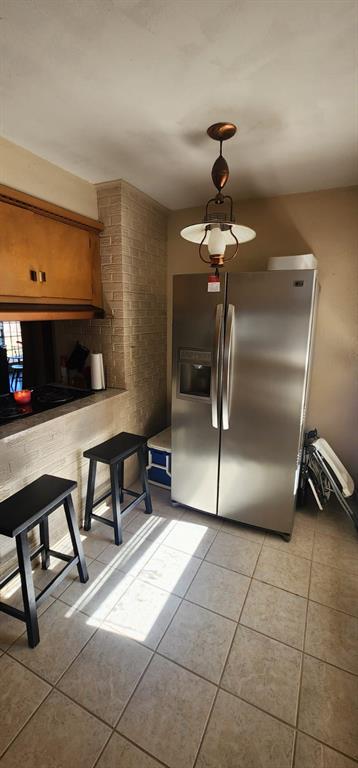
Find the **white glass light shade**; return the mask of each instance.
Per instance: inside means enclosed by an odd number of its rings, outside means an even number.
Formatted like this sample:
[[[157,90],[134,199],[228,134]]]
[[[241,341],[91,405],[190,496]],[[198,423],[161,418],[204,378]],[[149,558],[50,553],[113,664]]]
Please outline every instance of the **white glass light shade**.
[[[210,255],[224,255],[226,246],[226,241],[225,234],[218,225],[209,231],[207,241],[208,251]],[[231,239],[233,243],[234,242],[232,237]]]
[[[209,225],[205,223],[201,223],[185,227],[180,233],[183,238],[189,241],[200,244],[204,236],[206,228]],[[256,237],[256,233],[252,228],[237,224],[231,224],[231,230],[235,235],[239,243],[248,242]],[[233,245],[235,244],[232,236],[230,230],[220,231],[221,242],[227,245]],[[220,224],[218,223],[215,227],[215,222],[210,222],[210,225],[215,228],[208,234],[204,244],[207,245],[210,236],[210,240],[214,234],[215,230],[219,228]]]

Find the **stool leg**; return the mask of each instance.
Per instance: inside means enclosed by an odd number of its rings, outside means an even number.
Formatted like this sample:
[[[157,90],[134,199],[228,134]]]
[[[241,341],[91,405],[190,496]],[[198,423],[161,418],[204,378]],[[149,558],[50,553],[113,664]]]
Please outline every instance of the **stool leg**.
[[[146,514],[152,513],[152,505],[150,492],[147,474],[145,458],[145,447],[138,450],[138,458],[140,471],[140,475],[142,483],[143,491],[146,495],[145,500],[145,506]]]
[[[71,494],[69,494],[67,498],[64,499],[64,506],[67,523],[69,529],[74,555],[78,556],[79,560],[77,565],[79,577],[82,583],[86,583],[89,578],[81,541]]]
[[[91,528],[91,517],[93,508],[94,494],[95,489],[96,467],[97,463],[94,459],[90,459],[90,463],[88,477],[86,500],[85,513],[84,530],[89,531]]]
[[[19,569],[21,580],[22,592],[27,631],[28,643],[30,647],[35,647],[40,641],[37,615],[37,611],[33,581],[30,554],[26,530],[16,536],[16,543]]]
[[[124,498],[123,490],[124,482],[124,461],[119,462],[118,471],[119,478],[120,498],[120,502],[122,505]]]
[[[41,567],[46,570],[50,565],[50,557],[48,552],[49,548],[49,528],[48,517],[45,517],[40,523],[40,543],[44,546],[44,550],[41,553]]]
[[[119,483],[118,468],[117,464],[112,464],[110,467],[111,489],[112,506],[113,516],[114,532],[115,544],[119,546],[122,542],[121,517],[120,500],[120,490]]]

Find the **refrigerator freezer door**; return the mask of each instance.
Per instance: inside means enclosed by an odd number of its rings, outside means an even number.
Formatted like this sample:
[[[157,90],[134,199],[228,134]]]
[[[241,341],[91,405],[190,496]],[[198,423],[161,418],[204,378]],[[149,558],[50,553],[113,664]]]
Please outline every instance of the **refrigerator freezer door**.
[[[231,315],[233,322],[230,353],[224,354],[223,391],[223,420],[230,427],[222,430],[221,437],[218,514],[245,523],[289,534],[292,529],[300,450],[311,337],[316,274],[314,270],[294,271],[245,273],[228,275],[227,302],[234,307]],[[226,329],[225,350],[227,346],[228,329]]]
[[[208,279],[206,274],[196,275],[179,275],[174,277],[173,286],[173,361],[172,384],[172,499],[185,505],[213,514],[217,514],[217,494],[220,427],[221,375],[226,276],[221,277],[220,293],[208,293]]]

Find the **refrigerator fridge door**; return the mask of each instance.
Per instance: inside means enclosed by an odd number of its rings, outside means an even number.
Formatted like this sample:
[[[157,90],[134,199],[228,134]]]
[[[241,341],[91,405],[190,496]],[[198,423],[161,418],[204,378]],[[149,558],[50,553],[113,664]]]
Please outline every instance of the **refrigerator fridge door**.
[[[173,286],[173,361],[172,384],[172,499],[183,504],[211,514],[217,514],[218,459],[219,455],[221,393],[221,376],[226,277],[221,277],[220,292],[208,293],[208,275],[179,275],[174,277]]]
[[[245,273],[228,275],[226,324],[223,356],[222,417],[218,509],[218,514],[245,523],[289,534],[292,530],[303,426],[314,309],[316,274],[315,270]]]

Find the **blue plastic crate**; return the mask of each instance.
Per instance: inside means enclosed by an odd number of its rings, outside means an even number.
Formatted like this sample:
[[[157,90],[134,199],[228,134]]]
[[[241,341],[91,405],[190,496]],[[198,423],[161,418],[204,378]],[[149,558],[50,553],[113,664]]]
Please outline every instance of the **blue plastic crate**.
[[[171,430],[168,428],[155,436],[148,441],[148,464],[147,468],[149,481],[154,484],[162,487],[171,488]]]

